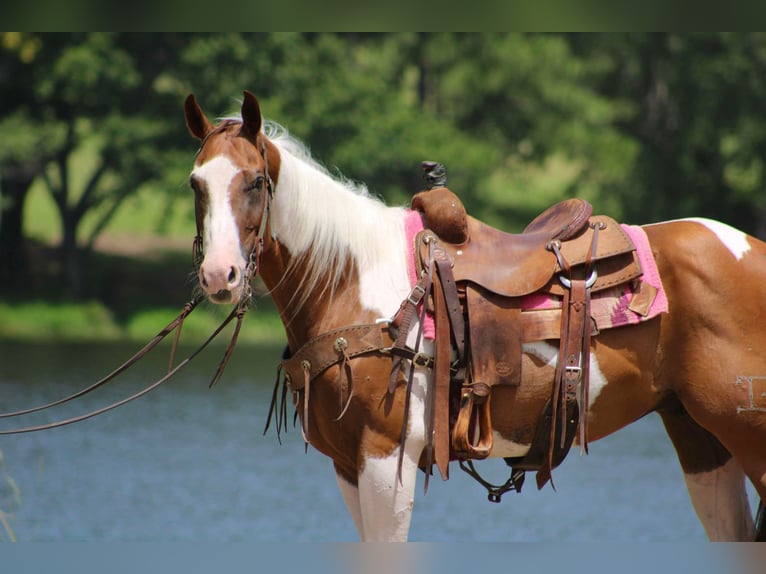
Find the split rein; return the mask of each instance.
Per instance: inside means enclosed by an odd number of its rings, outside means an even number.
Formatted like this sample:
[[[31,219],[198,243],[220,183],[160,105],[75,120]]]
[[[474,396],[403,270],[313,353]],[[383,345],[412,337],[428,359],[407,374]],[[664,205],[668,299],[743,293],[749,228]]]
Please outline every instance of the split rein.
[[[265,164],[266,191],[263,196],[261,220],[243,277],[244,289],[242,295],[232,311],[205,341],[193,352],[177,365],[173,366],[184,320],[198,305],[205,297],[199,294],[186,304],[180,313],[148,343],[125,362],[103,378],[89,386],[64,398],[43,405],[7,413],[0,413],[0,419],[18,417],[49,409],[66,403],[83,396],[105,385],[127,370],[145,356],[171,333],[176,331],[171,350],[167,374],[142,390],[111,404],[82,415],[49,423],[13,429],[0,430],[0,435],[10,435],[52,429],[82,421],[115,409],[151,392],[171,379],[211,343],[232,320],[237,320],[232,336],[209,387],[213,387],[220,379],[236,345],[245,314],[250,307],[252,298],[251,280],[255,278],[260,268],[261,259],[264,249],[264,239],[269,220],[270,205],[274,190],[274,185],[269,173],[265,145],[262,141],[261,148]],[[193,241],[192,256],[194,268],[198,271],[204,257],[204,248],[200,225],[197,220],[197,234]]]
[[[140,350],[106,376],[89,386],[68,396],[49,403],[26,409],[0,414],[0,419],[17,417],[38,412],[56,407],[88,394],[113,380],[126,371],[151,351],[171,333],[176,331],[171,350],[167,374],[155,382],[130,396],[85,414],[44,424],[13,429],[0,430],[0,435],[9,435],[53,429],[85,420],[115,409],[147,394],[170,380],[182,369],[186,366],[216,338],[233,319],[237,320],[232,336],[209,387],[213,387],[220,379],[236,345],[246,311],[249,309],[252,296],[250,283],[258,271],[263,250],[263,237],[259,231],[247,265],[243,279],[245,288],[240,299],[231,312],[205,341],[186,358],[174,367],[175,357],[184,321],[205,297],[200,293],[184,305],[181,312]],[[201,237],[198,233],[194,240],[193,249],[194,266],[198,269],[203,257]],[[269,202],[267,198],[265,202],[266,212]]]
[[[49,423],[12,429],[0,430],[0,435],[10,435],[52,429],[82,421],[115,409],[151,392],[171,379],[213,341],[228,324],[236,317],[237,323],[231,339],[210,386],[214,386],[220,378],[235,346],[245,313],[249,306],[250,292],[247,288],[246,294],[213,333],[192,353],[174,367],[174,359],[184,321],[203,299],[203,295],[197,295],[185,305],[180,313],[148,343],[130,358],[103,378],[89,386],[68,396],[46,404],[22,410],[0,414],[0,418],[10,418],[31,414],[56,407],[88,394],[118,377],[145,356],[172,332],[176,332],[171,352],[167,374],[147,387],[125,398],[82,415]]]

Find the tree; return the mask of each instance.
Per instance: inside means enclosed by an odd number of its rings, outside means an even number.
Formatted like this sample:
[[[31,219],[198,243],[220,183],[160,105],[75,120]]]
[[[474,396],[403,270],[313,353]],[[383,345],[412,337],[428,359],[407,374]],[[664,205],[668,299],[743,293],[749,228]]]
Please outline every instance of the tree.
[[[138,60],[133,52],[132,41],[142,42],[142,37],[107,34],[49,34],[16,36],[4,34],[0,83],[3,87],[3,126],[12,138],[0,147],[0,161],[3,167],[2,187],[4,199],[2,224],[4,239],[3,270],[13,271],[19,253],[23,202],[30,183],[40,175],[58,210],[61,222],[61,261],[66,290],[75,297],[85,294],[82,251],[92,245],[94,235],[82,242],[79,232],[84,216],[98,207],[105,207],[100,221],[95,224],[96,233],[102,229],[126,197],[135,191],[140,184],[160,175],[163,169],[163,157],[171,134],[178,133],[177,123],[158,113],[163,99],[162,92],[147,98],[157,77],[153,59]],[[162,42],[153,52],[162,55]],[[73,166],[77,155],[78,167]]]
[[[28,259],[23,246],[23,207],[29,187],[45,165],[53,156],[53,152],[62,135],[57,129],[36,118],[24,104],[27,98],[26,87],[32,84],[32,68],[29,64],[37,57],[41,46],[38,38],[20,33],[1,33],[0,41],[0,98],[7,110],[0,118],[0,133],[5,134],[0,140],[0,273],[6,286],[11,287],[24,285],[27,279]]]
[[[692,215],[714,217],[766,238],[766,225],[764,192],[766,188],[764,161],[766,149],[766,35],[759,33],[660,34],[614,34],[571,37],[572,44],[583,57],[604,61],[604,71],[594,86],[606,97],[633,102],[633,114],[618,125],[622,133],[640,143],[640,152],[633,170],[627,175],[636,183],[623,189],[622,200],[630,217],[638,221],[654,221]]]

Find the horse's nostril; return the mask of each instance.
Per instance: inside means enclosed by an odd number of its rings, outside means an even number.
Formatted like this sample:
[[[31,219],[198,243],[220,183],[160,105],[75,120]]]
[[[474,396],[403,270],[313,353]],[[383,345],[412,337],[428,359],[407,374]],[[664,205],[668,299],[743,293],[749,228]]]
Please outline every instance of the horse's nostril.
[[[200,280],[201,283],[204,288],[208,287],[208,283],[204,273],[201,273]]]
[[[235,285],[239,280],[239,273],[236,267],[232,266],[230,269],[229,273],[228,278],[229,285]]]

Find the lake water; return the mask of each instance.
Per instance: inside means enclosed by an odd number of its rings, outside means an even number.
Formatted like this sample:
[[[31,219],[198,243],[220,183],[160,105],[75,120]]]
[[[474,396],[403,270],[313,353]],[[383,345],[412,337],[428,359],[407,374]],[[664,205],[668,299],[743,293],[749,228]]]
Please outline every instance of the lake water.
[[[21,506],[11,509],[11,523],[19,541],[285,541],[353,541],[358,537],[338,491],[330,460],[310,448],[306,454],[298,429],[291,429],[279,444],[273,431],[262,435],[280,348],[237,348],[223,379],[212,390],[207,387],[223,348],[209,349],[168,384],[117,411],[59,429],[0,438],[5,472],[21,489]],[[616,434],[592,444],[590,455],[581,457],[575,449],[554,473],[556,492],[549,486],[538,492],[531,474],[521,494],[506,493],[501,504],[488,503],[484,489],[453,464],[450,481],[433,480],[426,495],[418,488],[410,538],[416,541],[702,541],[706,538],[690,504],[677,460],[657,415],[651,415]],[[138,347],[121,345],[36,345],[0,342],[0,413],[56,399],[95,381],[131,355]],[[167,354],[160,349],[116,382],[54,412],[61,418],[73,416],[124,397],[159,377],[166,366]],[[480,462],[478,469],[501,483],[507,476],[502,461]],[[23,418],[25,425],[50,421],[54,414],[42,413]],[[2,428],[18,425],[19,421],[0,421]]]

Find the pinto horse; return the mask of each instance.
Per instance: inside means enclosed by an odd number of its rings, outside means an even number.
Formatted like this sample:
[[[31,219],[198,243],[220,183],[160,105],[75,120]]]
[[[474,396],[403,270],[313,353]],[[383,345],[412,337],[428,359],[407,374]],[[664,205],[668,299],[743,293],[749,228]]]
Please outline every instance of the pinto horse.
[[[345,356],[335,335],[363,325],[376,325],[393,316],[411,292],[412,245],[405,232],[408,208],[386,206],[361,186],[335,177],[310,157],[305,147],[278,125],[263,122],[257,97],[245,91],[240,116],[211,124],[192,94],[185,101],[186,127],[201,143],[191,174],[200,249],[199,285],[212,302],[235,305],[250,296],[250,280],[259,273],[282,317],[290,352],[322,337],[344,357],[315,374],[307,367],[305,384],[290,387],[305,440],[333,460],[339,487],[362,540],[406,540],[413,508],[416,478],[428,440],[426,429],[433,371],[430,365],[411,356],[411,384],[388,390],[392,359],[382,348],[359,356]],[[766,296],[766,244],[721,223],[697,218],[644,226],[667,297],[669,311],[638,325],[605,330],[592,337],[587,422],[591,442],[614,432],[650,412],[658,412],[676,450],[692,502],[710,540],[751,540],[757,535],[744,481],[748,477],[763,502],[766,497]],[[521,457],[531,446],[533,425],[543,400],[540,381],[551,380],[559,349],[543,340],[522,345],[522,382],[512,401],[502,388],[493,393],[491,407],[495,437],[490,457]],[[434,341],[417,336],[417,320],[410,327],[407,341],[425,355],[433,352]]]

